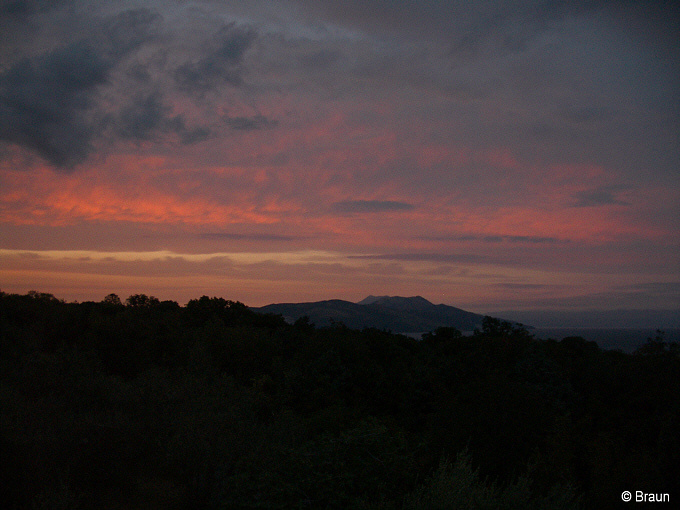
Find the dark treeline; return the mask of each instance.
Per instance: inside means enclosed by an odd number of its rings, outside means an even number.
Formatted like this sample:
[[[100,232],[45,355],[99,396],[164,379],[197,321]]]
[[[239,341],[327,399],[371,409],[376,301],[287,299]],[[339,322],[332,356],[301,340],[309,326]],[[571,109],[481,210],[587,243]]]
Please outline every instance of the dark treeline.
[[[202,509],[279,508],[395,509],[610,508],[619,505],[623,490],[680,496],[680,355],[659,336],[632,355],[602,349],[576,336],[558,341],[536,339],[524,328],[486,317],[482,330],[467,338],[453,328],[440,328],[418,340],[374,329],[352,330],[338,324],[321,330],[304,319],[288,325],[282,317],[251,312],[243,303],[203,296],[183,306],[144,295],[130,296],[124,303],[114,294],[100,302],[66,303],[46,293],[0,294],[0,483],[3,508]]]

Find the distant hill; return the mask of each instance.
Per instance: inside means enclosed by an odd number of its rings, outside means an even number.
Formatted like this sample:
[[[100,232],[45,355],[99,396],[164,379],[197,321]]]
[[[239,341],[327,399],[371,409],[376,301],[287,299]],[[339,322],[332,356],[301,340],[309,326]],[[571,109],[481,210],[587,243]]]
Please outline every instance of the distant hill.
[[[357,303],[341,300],[331,300],[314,302],[270,304],[253,310],[257,312],[279,314],[291,322],[307,315],[311,322],[320,327],[328,326],[333,322],[339,322],[353,329],[361,329],[365,327],[373,327],[399,333],[425,332],[432,331],[439,327],[453,327],[463,331],[470,331],[480,327],[484,316],[442,304],[436,305],[420,296],[411,297],[385,296],[370,296]]]

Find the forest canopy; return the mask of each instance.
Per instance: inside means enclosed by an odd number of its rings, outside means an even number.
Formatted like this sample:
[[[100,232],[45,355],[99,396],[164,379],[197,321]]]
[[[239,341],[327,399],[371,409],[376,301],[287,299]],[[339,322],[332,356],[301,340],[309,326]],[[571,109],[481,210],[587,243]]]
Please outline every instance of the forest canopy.
[[[446,326],[427,333],[419,340],[373,328],[351,329],[339,323],[320,329],[303,318],[290,325],[279,315],[256,313],[239,301],[203,296],[183,305],[138,293],[123,300],[112,293],[99,302],[68,303],[40,291],[21,295],[0,292],[0,448],[3,458],[0,481],[6,508],[168,508],[172,509],[313,508],[413,509],[418,508],[607,508],[617,505],[624,490],[680,495],[680,393],[680,355],[677,344],[665,342],[661,333],[633,354],[604,350],[580,337],[540,341],[522,327],[487,317],[471,337]]]

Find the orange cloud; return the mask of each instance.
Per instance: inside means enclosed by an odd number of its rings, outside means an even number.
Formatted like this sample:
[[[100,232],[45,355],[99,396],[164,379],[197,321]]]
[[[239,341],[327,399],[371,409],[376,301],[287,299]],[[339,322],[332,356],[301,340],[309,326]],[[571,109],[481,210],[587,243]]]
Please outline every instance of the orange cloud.
[[[115,221],[156,223],[227,224],[239,222],[262,224],[279,222],[278,214],[294,206],[273,198],[260,204],[249,202],[247,198],[232,194],[229,201],[222,201],[201,189],[201,182],[192,183],[191,171],[180,178],[174,178],[169,171],[165,177],[178,184],[174,190],[148,185],[149,175],[138,168],[163,164],[159,158],[141,158],[134,161],[134,168],[122,168],[116,176],[108,178],[106,173],[93,169],[67,175],[57,174],[47,169],[30,172],[13,172],[5,175],[5,188],[0,194],[0,221],[18,224],[62,225],[80,221]],[[163,179],[155,173],[153,179]]]

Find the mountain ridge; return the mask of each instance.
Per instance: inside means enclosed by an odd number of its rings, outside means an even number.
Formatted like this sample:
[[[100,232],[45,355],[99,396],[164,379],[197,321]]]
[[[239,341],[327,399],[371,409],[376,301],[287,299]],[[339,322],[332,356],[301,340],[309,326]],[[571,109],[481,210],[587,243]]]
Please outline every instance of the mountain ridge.
[[[398,296],[376,296],[370,295],[357,303],[337,299],[298,303],[277,303],[251,309],[257,312],[280,314],[291,323],[305,315],[318,327],[325,327],[337,323],[341,323],[353,329],[362,329],[366,327],[373,327],[400,333],[430,332],[440,327],[453,327],[462,331],[470,331],[481,327],[484,315],[478,314],[444,304],[434,304],[421,296],[404,297]]]

